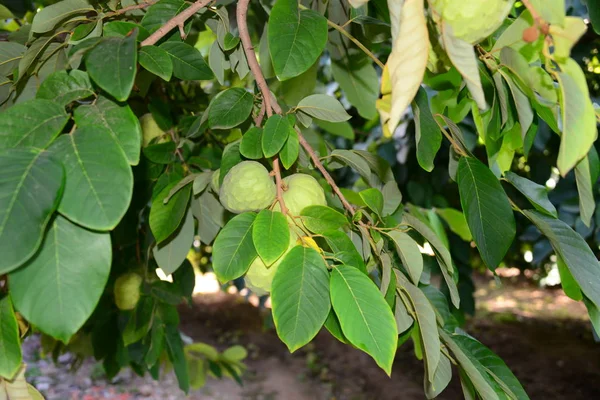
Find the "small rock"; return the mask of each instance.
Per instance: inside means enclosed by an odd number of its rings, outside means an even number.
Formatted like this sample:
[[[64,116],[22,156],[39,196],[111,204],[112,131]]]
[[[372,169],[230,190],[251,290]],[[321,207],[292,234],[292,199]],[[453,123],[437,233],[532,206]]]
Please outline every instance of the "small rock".
[[[137,389],[140,395],[147,397],[151,396],[154,392],[155,391],[153,387],[151,385],[145,384],[140,386]]]

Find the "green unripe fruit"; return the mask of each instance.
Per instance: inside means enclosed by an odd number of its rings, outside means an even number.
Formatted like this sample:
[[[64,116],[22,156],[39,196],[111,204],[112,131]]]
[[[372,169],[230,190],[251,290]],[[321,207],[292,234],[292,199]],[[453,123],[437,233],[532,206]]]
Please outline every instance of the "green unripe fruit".
[[[297,173],[283,179],[287,190],[284,191],[283,198],[286,206],[292,215],[298,216],[305,207],[316,205],[327,205],[324,191],[316,179],[309,175]]]
[[[148,146],[153,139],[165,135],[165,133],[158,125],[152,115],[149,113],[144,115],[140,118],[140,122],[142,130],[143,136],[143,147]]]
[[[143,280],[141,276],[136,273],[131,272],[122,275],[118,277],[115,283],[114,288],[115,303],[120,310],[133,310],[136,306],[140,298],[141,293],[140,288]]]
[[[285,253],[274,263],[269,267],[266,266],[260,257],[257,257],[250,266],[244,278],[246,287],[258,296],[263,296],[271,292],[272,281],[276,271],[284,258],[291,249],[297,245],[298,236],[290,226],[290,239],[289,246]]]
[[[214,171],[211,178],[211,187],[214,192],[218,194],[219,192],[220,186],[219,182],[220,178],[220,169],[218,169]]]
[[[259,211],[271,205],[275,198],[276,194],[276,187],[271,176],[264,166],[257,162],[253,161],[244,161],[231,168],[223,180],[220,190],[220,199],[223,206],[228,210],[234,213],[240,213],[250,211]]]
[[[477,43],[490,35],[501,26],[504,20],[510,12],[513,6],[514,0],[436,0],[432,3],[436,13],[441,16],[442,20],[447,22],[452,28],[454,36],[473,44]]]

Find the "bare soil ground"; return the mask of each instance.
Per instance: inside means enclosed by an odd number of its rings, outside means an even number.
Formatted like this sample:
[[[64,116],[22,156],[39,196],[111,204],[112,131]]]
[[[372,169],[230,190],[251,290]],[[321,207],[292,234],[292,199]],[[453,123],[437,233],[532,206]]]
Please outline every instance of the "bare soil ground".
[[[187,399],[317,400],[424,399],[422,388],[423,370],[421,362],[415,359],[410,343],[404,344],[398,352],[391,378],[387,377],[366,354],[339,343],[323,330],[311,344],[293,354],[278,340],[273,329],[268,329],[268,313],[259,310],[239,296],[225,293],[197,295],[194,307],[182,307],[182,331],[196,341],[206,342],[222,349],[234,344],[243,344],[250,351],[243,387],[230,380],[210,380],[204,388],[185,397],[178,389],[174,377],[169,375],[159,382],[135,376],[129,371],[124,371],[111,383],[104,378],[100,367],[92,362],[85,363],[76,373],[69,372],[70,359],[65,355],[58,365],[36,358],[37,346],[35,339],[29,340],[27,354],[31,379],[45,394],[48,400],[152,399],[169,400]],[[532,399],[558,399],[581,400],[600,399],[600,344],[595,343],[582,305],[565,297],[561,290],[540,289],[524,281],[509,282],[501,287],[485,278],[479,278],[477,285],[478,316],[468,321],[466,329],[502,357],[521,381]],[[439,399],[462,399],[459,382],[455,379]]]

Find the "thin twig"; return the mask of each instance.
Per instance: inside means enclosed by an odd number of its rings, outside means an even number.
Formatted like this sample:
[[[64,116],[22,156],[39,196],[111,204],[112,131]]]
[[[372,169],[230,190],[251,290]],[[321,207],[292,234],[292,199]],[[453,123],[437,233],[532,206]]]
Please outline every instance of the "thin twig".
[[[115,11],[107,14],[106,17],[112,17],[114,16],[123,14],[130,11],[147,8],[158,2],[158,0],[151,0],[153,1],[148,0],[143,3],[139,4],[137,4],[125,7]]]
[[[186,20],[190,18],[200,10],[209,4],[214,0],[198,0],[192,4],[186,9],[168,21],[156,31],[146,39],[141,42],[141,46],[153,45],[161,39],[173,29],[185,23]]]
[[[545,35],[549,35],[549,25],[541,16],[537,11],[532,4],[530,0],[522,0],[523,5],[529,10],[535,23],[538,27],[540,31],[541,32]]]
[[[281,176],[279,162],[279,158],[275,157],[273,160],[273,170],[275,174],[276,182],[276,190],[277,188],[276,196],[280,206],[281,211],[284,215],[288,215],[288,210],[285,204],[283,196],[283,189]]]
[[[273,101],[270,91],[258,62],[256,56],[251,40],[247,23],[247,15],[249,3],[250,0],[239,0],[236,9],[236,15],[238,26],[239,35],[241,40],[243,49],[245,53],[250,70],[255,79],[262,94],[267,116],[270,117],[274,112],[280,114],[282,110],[275,100],[275,102]]]
[[[255,126],[260,127],[264,118],[266,109],[264,101],[262,103],[261,101],[261,106],[258,115],[254,118]]]
[[[354,43],[358,47],[368,56],[382,69],[384,69],[385,65],[369,50],[357,39],[353,36],[341,26],[328,19],[327,20],[327,24],[336,30]],[[299,3],[299,7],[306,10],[308,8]]]

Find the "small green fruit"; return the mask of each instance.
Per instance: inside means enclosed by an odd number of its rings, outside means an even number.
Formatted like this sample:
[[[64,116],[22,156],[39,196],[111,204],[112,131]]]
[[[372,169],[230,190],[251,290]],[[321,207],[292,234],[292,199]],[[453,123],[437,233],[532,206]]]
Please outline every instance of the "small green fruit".
[[[144,115],[140,118],[140,122],[143,134],[143,147],[147,147],[153,139],[165,135],[165,133],[158,125],[152,115],[149,113]]]
[[[447,22],[452,28],[454,36],[470,43],[474,44],[486,38],[499,28],[512,9],[514,0],[488,0],[484,1],[478,0],[433,0],[433,6],[436,13],[441,16],[442,20]]]
[[[230,169],[224,179],[220,188],[220,199],[223,206],[228,210],[234,213],[240,213],[248,211],[259,211],[271,205],[275,198],[276,194],[276,187],[271,176],[264,166],[257,162],[253,161],[243,161]]]
[[[120,310],[131,310],[135,308],[140,298],[140,288],[143,280],[141,276],[136,273],[131,272],[122,275],[118,277],[115,283],[114,288],[115,303]]]
[[[327,205],[324,191],[316,179],[309,175],[297,173],[282,179],[288,189],[283,194],[283,198],[286,206],[292,215],[298,216],[304,208],[313,205]]]

